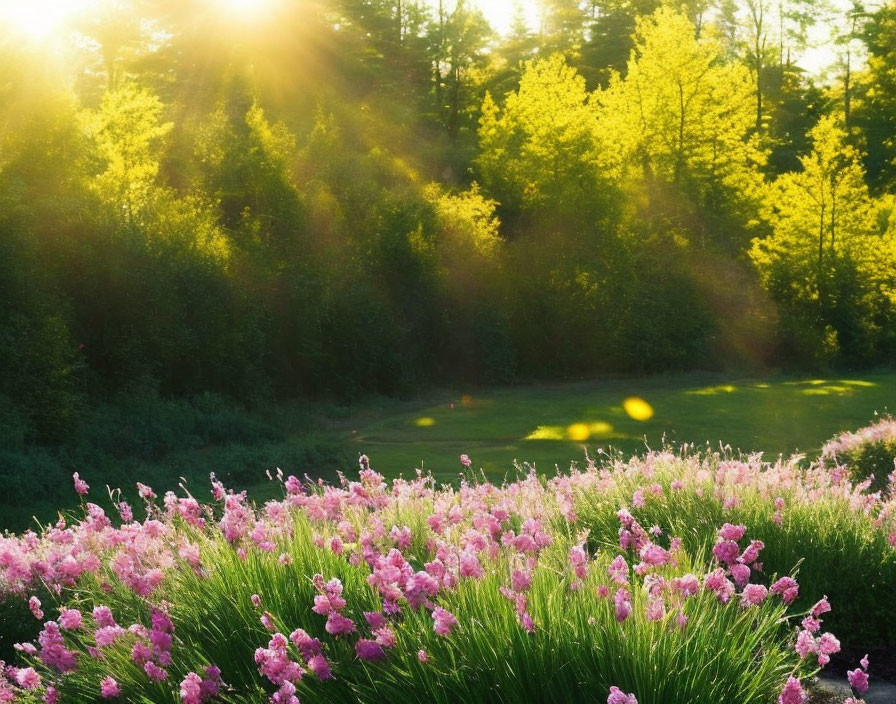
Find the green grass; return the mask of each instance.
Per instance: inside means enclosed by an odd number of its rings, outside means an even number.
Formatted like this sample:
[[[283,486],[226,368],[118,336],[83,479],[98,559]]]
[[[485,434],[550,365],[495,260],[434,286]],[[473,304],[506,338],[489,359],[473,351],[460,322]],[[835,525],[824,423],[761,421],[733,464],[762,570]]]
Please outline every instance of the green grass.
[[[77,470],[97,489],[106,484],[132,492],[137,480],[163,491],[175,488],[182,476],[199,498],[208,498],[206,477],[211,470],[235,489],[249,488],[251,496],[259,501],[277,496],[278,487],[265,480],[264,471],[280,467],[284,472],[335,480],[338,471],[355,472],[357,455],[367,453],[376,469],[388,477],[411,474],[420,466],[442,481],[454,481],[460,472],[459,455],[466,452],[492,481],[515,475],[514,462],[529,462],[548,475],[609,446],[629,454],[660,446],[664,435],[671,442],[727,444],[736,449],[765,452],[767,457],[801,451],[814,455],[833,434],[863,426],[896,399],[896,372],[817,378],[777,377],[742,379],[707,373],[435,392],[413,401],[369,399],[350,406],[327,404],[285,404],[251,414],[213,396],[181,401],[131,399],[94,410],[64,448],[0,449],[0,476],[11,489],[5,503],[0,499],[0,530],[33,527],[32,515],[45,522],[55,519],[57,509],[75,506],[70,474]],[[647,401],[654,415],[638,421],[625,412],[624,400],[635,397]],[[578,430],[584,439],[572,440]]]
[[[390,477],[422,467],[445,481],[456,477],[460,469],[458,454],[465,453],[493,480],[512,470],[514,460],[533,463],[546,474],[584,460],[586,448],[592,455],[611,446],[628,454],[660,446],[664,435],[668,441],[718,445],[720,441],[743,451],[764,451],[767,458],[798,451],[816,455],[824,441],[838,432],[867,424],[876,412],[883,413],[896,398],[896,373],[804,378],[731,379],[715,374],[605,380],[441,394],[427,402],[358,407],[333,431],[340,445],[368,454],[374,467]],[[648,420],[636,420],[627,413],[623,402],[631,397],[645,400],[654,413]],[[588,439],[572,440],[578,431]]]

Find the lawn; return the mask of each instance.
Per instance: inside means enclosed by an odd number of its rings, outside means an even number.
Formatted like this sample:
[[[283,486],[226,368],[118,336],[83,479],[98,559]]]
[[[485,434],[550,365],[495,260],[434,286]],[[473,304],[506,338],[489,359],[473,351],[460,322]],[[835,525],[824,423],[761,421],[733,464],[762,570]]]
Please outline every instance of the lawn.
[[[368,453],[374,467],[388,476],[410,473],[419,466],[443,479],[455,478],[460,469],[457,457],[464,452],[493,479],[513,470],[513,461],[534,463],[541,472],[553,473],[555,465],[565,469],[573,461],[582,462],[586,454],[613,447],[627,454],[662,445],[664,435],[668,441],[718,445],[720,441],[743,451],[763,451],[766,458],[798,451],[813,455],[833,433],[867,424],[876,413],[886,413],[896,400],[896,372],[813,378],[782,377],[735,379],[714,375],[694,375],[602,380],[561,384],[535,385],[442,395],[423,402],[358,406],[335,431],[341,444],[357,453]]]

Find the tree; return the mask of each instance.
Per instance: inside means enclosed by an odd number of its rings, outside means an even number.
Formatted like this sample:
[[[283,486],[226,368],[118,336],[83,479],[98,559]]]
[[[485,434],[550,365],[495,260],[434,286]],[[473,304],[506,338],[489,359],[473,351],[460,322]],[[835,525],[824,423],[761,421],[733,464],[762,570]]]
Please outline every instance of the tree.
[[[432,54],[433,80],[433,91],[440,119],[451,139],[456,139],[473,104],[473,89],[477,82],[477,70],[481,70],[485,62],[485,47],[493,32],[479,8],[469,6],[465,0],[457,0],[451,12],[446,11],[444,4],[440,1],[437,20],[430,25],[429,40]]]
[[[162,122],[163,105],[158,98],[139,86],[129,83],[105,94],[98,109],[84,112],[84,124],[93,141],[95,174],[92,180],[92,187],[99,197],[113,207],[112,211],[126,223],[133,226],[148,202],[159,171],[159,143],[171,130],[174,124]]]
[[[603,207],[616,169],[614,150],[608,136],[603,138],[597,129],[597,106],[586,91],[584,78],[568,65],[562,55],[556,54],[548,58],[527,62],[518,91],[508,95],[502,110],[488,94],[483,104],[479,130],[480,148],[477,166],[486,190],[499,201],[506,210],[591,222],[605,214]]]
[[[638,21],[635,43],[625,79],[615,76],[606,90],[599,93],[601,131],[612,134],[622,150],[629,175],[649,186],[668,183],[679,195],[670,199],[674,208],[681,209],[688,199],[709,214],[748,206],[756,198],[760,179],[757,168],[765,160],[755,137],[749,136],[752,120],[750,79],[744,67],[723,61],[721,43],[709,38],[696,39],[694,26],[683,14],[664,8]]]
[[[870,181],[877,192],[896,185],[896,4],[889,2],[870,15],[862,31],[862,36],[868,52],[868,73],[860,78],[853,114],[856,125],[860,127],[867,142],[867,155],[865,161]]]
[[[811,153],[800,158],[802,170],[781,175],[768,189],[764,215],[771,228],[771,235],[754,240],[750,255],[765,287],[784,310],[785,318],[815,332],[814,342],[830,354],[844,353],[848,357],[857,355],[859,331],[869,328],[860,321],[876,303],[862,299],[875,286],[871,274],[875,260],[881,257],[893,262],[892,242],[883,239],[878,215],[880,206],[872,200],[865,182],[860,153],[846,141],[847,135],[834,116],[825,116],[810,132],[813,148]]]

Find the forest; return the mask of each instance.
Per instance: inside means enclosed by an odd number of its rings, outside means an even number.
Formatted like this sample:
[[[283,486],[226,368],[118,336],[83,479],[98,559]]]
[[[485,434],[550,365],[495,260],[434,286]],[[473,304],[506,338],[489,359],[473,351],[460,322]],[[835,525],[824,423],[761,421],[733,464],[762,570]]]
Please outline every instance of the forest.
[[[50,40],[30,41],[10,23],[0,27],[0,443],[4,458],[64,442],[99,406],[115,398],[229,399],[249,407],[283,399],[355,399],[368,394],[407,396],[435,384],[488,384],[689,369],[853,369],[889,366],[896,354],[896,4],[829,6],[818,0],[691,0],[681,5],[653,0],[539,0],[536,28],[518,4],[508,31],[493,30],[480,8],[464,0],[254,0],[110,0],[77,15]],[[830,26],[827,73],[800,68],[817,26]]]

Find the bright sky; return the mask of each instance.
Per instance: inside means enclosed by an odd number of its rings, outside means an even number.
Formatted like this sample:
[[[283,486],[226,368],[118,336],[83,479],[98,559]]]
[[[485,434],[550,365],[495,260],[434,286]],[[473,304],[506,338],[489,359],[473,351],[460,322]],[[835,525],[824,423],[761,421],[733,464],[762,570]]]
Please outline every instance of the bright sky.
[[[33,41],[47,41],[75,15],[96,4],[98,0],[0,0],[0,24],[12,25]],[[529,26],[534,30],[539,25],[539,14],[537,0],[471,0],[478,5],[494,28],[503,34],[509,30],[517,3],[522,7]],[[836,59],[827,40],[830,35],[830,28],[823,23],[812,30],[811,41],[813,45],[798,60],[798,64],[813,74],[819,74],[833,65]],[[250,14],[264,11],[264,5],[274,0],[208,0],[239,14]],[[834,4],[842,8],[848,6],[850,0],[834,0]],[[428,0],[435,5],[439,0]]]
[[[511,25],[516,4],[522,5],[529,27],[535,29],[538,25],[538,10],[535,0],[475,0],[475,4],[480,8],[492,26],[499,32],[503,34],[507,33]]]

